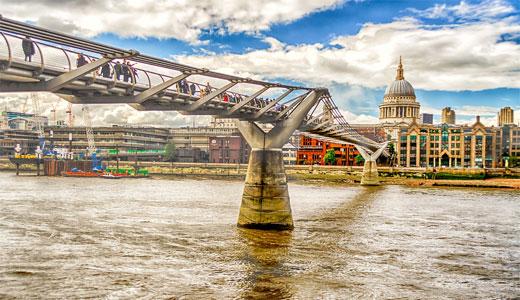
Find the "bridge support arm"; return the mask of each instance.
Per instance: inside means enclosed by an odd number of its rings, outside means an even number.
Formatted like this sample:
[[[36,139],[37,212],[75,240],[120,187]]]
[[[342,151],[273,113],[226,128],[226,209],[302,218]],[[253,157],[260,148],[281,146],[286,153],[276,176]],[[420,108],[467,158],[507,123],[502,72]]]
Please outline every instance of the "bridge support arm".
[[[238,226],[250,228],[284,230],[293,228],[293,222],[283,158],[282,146],[299,126],[308,112],[321,96],[321,90],[311,92],[293,112],[290,118],[279,123],[267,133],[251,121],[237,121],[238,129],[252,148],[249,161],[238,221]]]
[[[265,87],[264,87],[260,90],[256,92],[252,95],[245,99],[239,103],[235,104],[227,113],[227,117],[231,115],[247,104],[249,103],[261,94],[265,92],[265,91],[271,87],[267,86]]]
[[[206,95],[201,98],[195,102],[189,105],[186,111],[191,112],[196,110],[210,101],[216,97],[220,95],[238,83],[236,82],[230,82],[223,87],[214,91],[213,91]]]
[[[103,57],[93,62],[87,64],[76,69],[62,74],[54,78],[47,81],[43,81],[32,83],[9,83],[5,84],[0,82],[0,87],[2,92],[56,92],[64,86],[77,79],[111,61],[114,58],[107,58]]]
[[[268,105],[264,107],[256,113],[253,117],[254,119],[258,119],[279,102],[290,94],[293,90],[294,89],[289,89],[276,99],[268,104]]]
[[[165,82],[162,83],[152,87],[134,96],[133,97],[133,103],[142,103],[148,99],[165,90],[171,86],[190,76],[190,74],[182,74],[165,81]]]
[[[389,142],[386,142],[377,150],[370,155],[363,147],[356,145],[356,147],[365,160],[364,165],[361,181],[361,185],[368,185],[366,186],[375,185],[379,185],[379,181],[376,160],[383,152],[386,148]]]
[[[76,69],[63,74],[50,80],[45,83],[45,90],[51,92],[57,91],[62,87],[71,82],[99,68],[110,61],[114,58],[103,57],[95,61],[91,62]]]

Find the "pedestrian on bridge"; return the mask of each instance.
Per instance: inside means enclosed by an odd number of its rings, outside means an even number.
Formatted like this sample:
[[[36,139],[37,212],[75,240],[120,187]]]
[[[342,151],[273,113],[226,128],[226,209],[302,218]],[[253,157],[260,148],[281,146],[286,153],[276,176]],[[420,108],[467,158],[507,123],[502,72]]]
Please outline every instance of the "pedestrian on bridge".
[[[88,62],[85,57],[85,56],[79,53],[78,52],[77,58],[76,65],[77,63],[77,68],[78,68],[87,64]]]
[[[123,79],[125,82],[129,82],[129,81],[131,77],[131,72],[130,67],[126,59],[124,59],[122,64],[121,65],[122,69]]]
[[[110,66],[107,62],[107,64],[103,65],[100,72],[101,75],[106,78],[111,78],[111,73]]]
[[[194,83],[191,83],[190,88],[191,95],[194,96],[196,92],[196,87]]]
[[[118,61],[117,60],[114,66],[114,70],[116,77],[117,80],[120,81],[120,77],[123,72],[121,63]]]
[[[34,43],[30,37],[28,36],[26,36],[22,41],[22,47],[25,57],[25,61],[31,62],[32,58],[32,57],[35,53],[35,50]]]

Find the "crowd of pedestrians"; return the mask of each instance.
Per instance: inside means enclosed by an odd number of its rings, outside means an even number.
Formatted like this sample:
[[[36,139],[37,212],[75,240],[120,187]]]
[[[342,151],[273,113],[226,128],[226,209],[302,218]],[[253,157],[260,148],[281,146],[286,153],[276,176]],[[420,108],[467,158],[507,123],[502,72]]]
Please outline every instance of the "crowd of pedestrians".
[[[123,62],[115,61],[112,68],[110,63],[107,63],[102,66],[98,72],[98,74],[105,78],[114,78],[119,81],[123,79],[124,82],[134,82],[138,77],[137,69],[130,62],[123,58]],[[177,84],[177,90],[181,93],[196,96],[197,92],[199,97],[203,97],[209,94],[213,89],[208,81],[205,86],[199,86],[191,81],[190,85],[187,80],[183,79]],[[22,41],[22,47],[25,57],[25,61],[31,62],[32,58],[35,53],[35,48],[33,40],[27,35]],[[225,92],[219,96],[220,101],[227,103],[239,103],[244,100],[241,94]],[[259,97],[251,101],[251,105],[260,108],[265,107],[275,99],[263,98]],[[78,53],[76,61],[76,67],[79,68],[89,63],[85,55]],[[276,111],[281,111],[287,107],[284,105],[276,104],[274,107]]]

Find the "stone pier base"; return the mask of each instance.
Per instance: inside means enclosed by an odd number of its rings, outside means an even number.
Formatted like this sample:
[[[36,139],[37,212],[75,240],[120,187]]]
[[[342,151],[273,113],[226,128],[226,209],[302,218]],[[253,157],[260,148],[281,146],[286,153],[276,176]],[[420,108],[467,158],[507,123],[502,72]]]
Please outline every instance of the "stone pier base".
[[[364,164],[363,172],[361,180],[361,185],[368,185],[366,186],[374,185],[378,185],[380,184],[378,176],[377,166],[376,161],[366,160]]]
[[[248,228],[282,230],[293,229],[293,222],[286,178],[283,161],[283,154],[281,149],[253,149],[250,156],[238,221],[238,226]]]

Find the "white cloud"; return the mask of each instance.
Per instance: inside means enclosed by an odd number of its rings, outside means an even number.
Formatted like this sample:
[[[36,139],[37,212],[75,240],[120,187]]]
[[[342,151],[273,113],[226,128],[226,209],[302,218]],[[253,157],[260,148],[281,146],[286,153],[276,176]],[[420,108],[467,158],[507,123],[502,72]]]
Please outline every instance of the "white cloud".
[[[128,37],[145,37],[174,38],[196,44],[200,44],[199,36],[203,30],[210,30],[221,34],[242,32],[255,33],[269,29],[273,24],[288,23],[314,12],[329,9],[341,4],[344,0],[266,0],[262,1],[222,0],[177,1],[155,0],[126,1],[104,0],[83,0],[75,1],[35,0],[21,1],[1,0],[0,5],[4,17],[33,22],[41,26],[90,37],[103,33],[109,32]]]
[[[370,115],[362,114],[355,114],[349,111],[345,110],[340,110],[342,114],[349,123],[354,124],[375,124],[379,123],[379,119],[376,117]]]
[[[511,4],[504,0],[488,0],[478,3],[472,4],[462,0],[459,4],[451,6],[444,4],[435,4],[434,6],[424,10],[418,10],[412,8],[408,10],[423,18],[436,19],[443,18],[451,21],[458,20],[464,21],[471,20],[480,20],[491,19],[511,13],[515,11],[514,7]]]
[[[174,127],[188,125],[208,125],[210,117],[206,116],[186,116],[176,112],[145,112],[137,111],[129,106],[125,105],[89,105],[91,119],[93,125],[98,126],[123,125],[131,124],[145,126],[168,127]],[[68,116],[65,112],[68,106],[68,102],[51,93],[37,93],[40,102],[41,114],[48,117],[51,123],[53,120],[52,107],[56,106],[56,120],[67,120]],[[26,102],[26,112],[33,113],[32,101],[29,97],[30,93],[19,93],[15,94],[0,94],[0,109],[10,111],[22,111],[22,108]],[[81,105],[73,105],[74,124],[81,127],[84,123]]]
[[[520,34],[520,25],[511,20],[477,23],[453,26],[427,26],[414,19],[406,19],[384,24],[365,24],[357,34],[338,37],[327,46],[320,44],[284,45],[270,38],[271,48],[264,50],[255,50],[242,54],[198,55],[181,55],[173,57],[179,62],[223,71],[235,70],[235,72],[258,74],[265,78],[285,78],[314,85],[330,85],[334,83],[356,85],[371,88],[380,88],[386,86],[395,76],[395,69],[399,55],[404,55],[405,77],[417,88],[428,90],[445,90],[449,91],[490,89],[503,87],[520,88],[520,46],[512,41],[500,41],[505,34]]]

